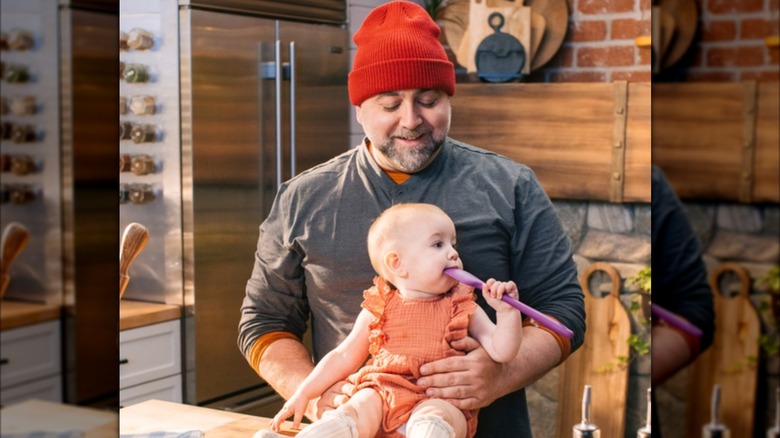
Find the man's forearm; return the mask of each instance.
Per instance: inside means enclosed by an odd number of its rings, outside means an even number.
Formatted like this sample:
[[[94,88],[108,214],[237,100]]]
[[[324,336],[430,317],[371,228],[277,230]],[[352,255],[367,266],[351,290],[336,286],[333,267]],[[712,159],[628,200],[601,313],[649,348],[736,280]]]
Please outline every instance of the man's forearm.
[[[651,337],[652,336],[651,356],[652,362],[652,377],[653,386],[659,386],[686,365],[693,359],[691,350],[684,337],[677,331],[668,327],[658,325],[652,327]]]
[[[558,343],[550,333],[532,326],[526,326],[523,330],[523,339],[518,353],[515,360],[505,365],[506,372],[504,378],[500,379],[500,385],[504,388],[501,395],[505,395],[530,385],[545,375],[560,363],[561,351]]]
[[[262,356],[258,369],[260,376],[276,390],[284,399],[289,399],[299,385],[314,368],[310,354],[300,341],[287,338],[277,340],[268,346]]]

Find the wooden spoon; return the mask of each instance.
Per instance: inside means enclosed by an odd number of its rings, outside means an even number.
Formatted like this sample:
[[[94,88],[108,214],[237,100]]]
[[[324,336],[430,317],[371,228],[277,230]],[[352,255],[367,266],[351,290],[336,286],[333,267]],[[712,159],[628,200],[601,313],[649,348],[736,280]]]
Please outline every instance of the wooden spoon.
[[[144,226],[138,223],[131,223],[126,227],[122,237],[120,248],[119,263],[119,292],[121,300],[129,281],[129,276],[128,274],[130,266],[146,245],[150,237],[148,229]]]
[[[0,247],[2,250],[0,253],[0,273],[2,278],[0,288],[0,299],[3,297],[10,282],[10,276],[8,273],[12,261],[18,256],[28,243],[30,236],[28,229],[18,222],[11,222],[6,227],[2,234],[2,238],[0,242]]]

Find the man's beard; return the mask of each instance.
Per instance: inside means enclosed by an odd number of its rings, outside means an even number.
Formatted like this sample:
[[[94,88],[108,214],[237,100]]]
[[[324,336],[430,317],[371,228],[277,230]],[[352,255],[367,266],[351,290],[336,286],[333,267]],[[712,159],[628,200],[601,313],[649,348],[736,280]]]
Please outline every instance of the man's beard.
[[[395,146],[394,141],[395,136],[390,138],[385,142],[381,144],[375,145],[380,152],[400,170],[406,173],[415,173],[423,169],[430,163],[431,159],[441,147],[445,139],[437,140],[431,136],[431,141],[420,147],[416,148],[400,148]],[[396,136],[403,138],[415,138],[416,135],[405,136]]]

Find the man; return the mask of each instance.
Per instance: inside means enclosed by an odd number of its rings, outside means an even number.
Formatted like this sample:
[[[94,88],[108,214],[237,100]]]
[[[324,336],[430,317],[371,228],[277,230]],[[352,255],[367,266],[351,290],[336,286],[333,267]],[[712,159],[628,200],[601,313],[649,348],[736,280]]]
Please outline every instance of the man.
[[[701,337],[695,337],[654,317],[651,334],[653,340],[651,353],[652,367],[651,379],[653,388],[659,387],[668,379],[691,363],[712,344],[715,330],[715,320],[713,296],[707,278],[707,271],[703,261],[701,247],[694,231],[686,216],[681,202],[661,168],[652,166],[652,201],[651,205],[652,223],[652,279],[653,287],[652,298],[654,303],[678,315],[701,330]],[[653,436],[661,436],[660,418],[656,413],[660,411],[654,408],[652,420]]]
[[[360,309],[362,291],[370,287],[375,274],[369,261],[365,240],[370,223],[389,206],[405,202],[424,202],[440,206],[456,223],[459,249],[465,268],[481,278],[517,282],[521,301],[561,321],[576,333],[570,341],[526,320],[523,343],[516,359],[506,364],[496,364],[471,337],[451,345],[468,354],[423,365],[418,385],[427,386],[429,395],[446,400],[461,409],[480,409],[477,437],[531,437],[524,388],[557,365],[582,343],[584,332],[584,303],[569,243],[551,204],[531,170],[496,154],[449,139],[450,99],[455,90],[454,69],[438,40],[439,28],[421,7],[408,1],[386,3],[371,12],[353,38],[358,46],[349,80],[349,95],[366,135],[363,144],[282,184],[269,217],[261,225],[253,273],[248,282],[239,329],[239,346],[252,367],[286,399],[314,367],[310,354],[300,341],[311,317],[314,360],[318,360],[346,337]],[[351,388],[343,382],[312,403],[308,415],[312,419],[343,401]],[[496,313],[480,298],[479,303],[493,319]]]

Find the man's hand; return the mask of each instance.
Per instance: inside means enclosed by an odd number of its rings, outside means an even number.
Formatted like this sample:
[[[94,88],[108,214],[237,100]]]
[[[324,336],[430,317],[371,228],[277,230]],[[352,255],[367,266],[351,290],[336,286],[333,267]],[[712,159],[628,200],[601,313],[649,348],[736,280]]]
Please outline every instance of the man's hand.
[[[467,410],[485,407],[506,393],[499,377],[504,373],[503,365],[493,361],[475,339],[468,337],[452,342],[451,347],[468,353],[464,356],[458,356],[446,358],[425,364],[420,369],[422,376],[417,383],[421,386],[427,387],[426,394],[432,397],[440,398],[449,402],[458,408]]]
[[[324,412],[334,409],[344,403],[349,399],[350,395],[354,389],[354,385],[346,381],[340,381],[333,385],[318,398],[310,401],[306,413],[306,417],[313,421],[319,420]]]

